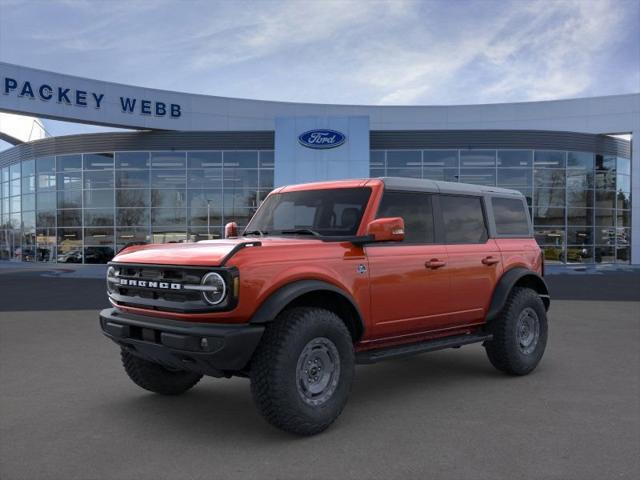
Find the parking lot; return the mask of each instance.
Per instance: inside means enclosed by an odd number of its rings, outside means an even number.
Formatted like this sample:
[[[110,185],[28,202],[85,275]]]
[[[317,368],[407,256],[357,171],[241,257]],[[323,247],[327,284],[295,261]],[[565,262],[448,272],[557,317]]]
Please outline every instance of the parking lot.
[[[162,397],[140,390],[124,375],[116,346],[103,337],[98,328],[97,309],[107,306],[103,280],[66,276],[66,272],[23,270],[0,269],[0,479],[212,479],[243,478],[392,479],[454,478],[458,479],[535,478],[579,479],[640,478],[640,271],[548,276],[553,300],[550,316],[550,337],[546,354],[539,368],[528,377],[514,378],[499,373],[490,366],[482,347],[475,345],[357,368],[354,387],[346,410],[330,430],[313,438],[298,438],[273,429],[260,418],[252,403],[247,379],[204,379],[195,389],[180,397]]]

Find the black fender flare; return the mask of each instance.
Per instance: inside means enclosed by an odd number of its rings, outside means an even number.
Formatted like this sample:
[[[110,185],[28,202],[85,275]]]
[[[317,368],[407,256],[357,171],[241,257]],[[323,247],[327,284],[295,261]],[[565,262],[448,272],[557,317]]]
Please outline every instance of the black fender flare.
[[[531,287],[537,291],[543,302],[547,311],[550,305],[550,298],[548,288],[543,278],[535,272],[522,267],[516,267],[504,273],[498,282],[493,294],[489,310],[486,317],[486,321],[490,322],[498,316],[504,307],[509,296],[514,286],[519,282],[524,281],[526,285]]]
[[[353,309],[356,314],[355,319],[361,336],[365,328],[362,314],[355,301],[350,295],[342,289],[334,285],[324,281],[318,280],[299,280],[285,285],[274,292],[261,304],[252,317],[250,323],[253,324],[264,324],[273,321],[276,317],[285,307],[298,298],[308,293],[325,291],[340,295]]]

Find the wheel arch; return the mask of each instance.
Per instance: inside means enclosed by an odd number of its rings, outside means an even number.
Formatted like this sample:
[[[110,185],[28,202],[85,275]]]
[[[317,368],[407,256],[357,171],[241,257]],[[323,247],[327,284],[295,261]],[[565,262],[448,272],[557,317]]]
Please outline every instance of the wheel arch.
[[[550,306],[550,298],[548,288],[543,278],[535,272],[526,268],[518,267],[510,270],[504,273],[498,282],[492,297],[489,310],[486,317],[487,324],[498,316],[503,309],[512,290],[516,287],[521,287],[530,288],[538,293],[544,304],[546,311]]]
[[[354,343],[364,335],[364,319],[354,299],[346,292],[340,288],[327,282],[319,280],[298,280],[283,286],[270,295],[258,308],[252,318],[250,324],[263,324],[272,322],[284,309],[299,306],[312,306],[330,310],[337,314],[345,323],[351,334]]]

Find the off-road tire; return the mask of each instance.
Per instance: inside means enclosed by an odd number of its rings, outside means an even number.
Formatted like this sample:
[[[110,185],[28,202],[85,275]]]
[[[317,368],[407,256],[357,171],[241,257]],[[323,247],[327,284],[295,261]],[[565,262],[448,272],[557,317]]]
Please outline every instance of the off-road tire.
[[[536,291],[528,288],[514,287],[500,315],[489,324],[489,332],[493,334],[493,339],[485,343],[486,353],[493,366],[499,370],[512,375],[526,375],[535,369],[542,357],[546,347],[548,328],[545,306]],[[538,331],[536,343],[529,346],[531,352],[525,352],[526,348],[522,346],[519,334],[519,318],[533,314],[537,317]]]
[[[201,374],[179,370],[171,370],[166,368],[161,365],[151,362],[136,356],[121,348],[121,357],[124,368],[130,379],[140,387],[149,391],[164,395],[177,395],[185,392],[197,384],[202,377]]]
[[[352,338],[343,321],[334,313],[324,309],[312,307],[297,307],[283,311],[272,323],[267,325],[265,332],[251,362],[250,378],[252,395],[259,411],[269,423],[287,432],[302,435],[313,435],[321,432],[330,426],[341,413],[346,403],[351,387],[354,371],[354,352]],[[333,382],[332,393],[318,405],[310,405],[314,400],[305,399],[303,383],[298,374],[310,344],[314,346],[314,342],[323,342],[334,345],[337,356],[334,367],[339,365],[338,376]]]

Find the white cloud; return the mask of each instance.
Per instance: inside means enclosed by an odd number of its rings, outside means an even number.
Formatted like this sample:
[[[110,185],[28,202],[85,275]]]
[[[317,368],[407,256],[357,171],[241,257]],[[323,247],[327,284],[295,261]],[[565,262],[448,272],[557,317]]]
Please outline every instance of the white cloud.
[[[219,95],[333,103],[427,104],[472,103],[537,100],[638,90],[640,81],[640,40],[637,27],[640,3],[636,0],[488,1],[473,2],[392,0],[264,1],[193,1],[176,3],[171,1],[99,2],[37,2],[0,0],[0,60],[115,81]],[[618,54],[618,74],[605,75]],[[635,62],[629,61],[635,51]]]
[[[496,102],[514,100],[538,100],[578,96],[587,90],[597,78],[592,68],[594,56],[616,41],[616,29],[623,19],[624,12],[608,1],[566,1],[560,2],[518,2],[502,12],[488,28],[472,29],[470,34],[456,39],[455,44],[440,44],[436,49],[424,51],[417,46],[407,49],[406,45],[393,45],[388,55],[393,58],[390,70],[399,74],[387,77],[384,83],[369,72],[373,65],[363,65],[359,76],[362,81],[384,90],[379,103],[387,104],[398,103],[433,102],[438,103],[438,99],[461,98],[470,103]],[[471,84],[473,90],[453,91]],[[475,77],[475,82],[469,82],[467,77]],[[425,28],[424,37],[428,39],[428,32]]]
[[[407,2],[403,0],[381,0],[368,2],[340,0],[308,2],[292,1],[276,4],[269,2],[252,4],[258,8],[243,13],[232,19],[227,18],[220,22],[215,22],[195,38],[195,43],[201,44],[192,59],[193,64],[198,68],[209,68],[241,62],[264,57],[283,51],[288,51],[300,46],[317,44],[315,52],[309,54],[320,57],[328,42],[335,42],[337,38],[353,29],[369,26],[381,19],[402,15],[406,10]],[[208,45],[209,41],[216,44],[215,47]]]
[[[576,96],[587,90],[596,76],[592,68],[595,56],[616,40],[616,27],[623,18],[623,12],[610,1],[567,1],[554,4],[555,8],[549,8],[549,4],[540,2],[531,5],[527,12],[530,21],[513,36],[495,40],[483,55],[501,78],[481,90],[484,97],[492,101],[519,96],[527,100],[538,100]]]

